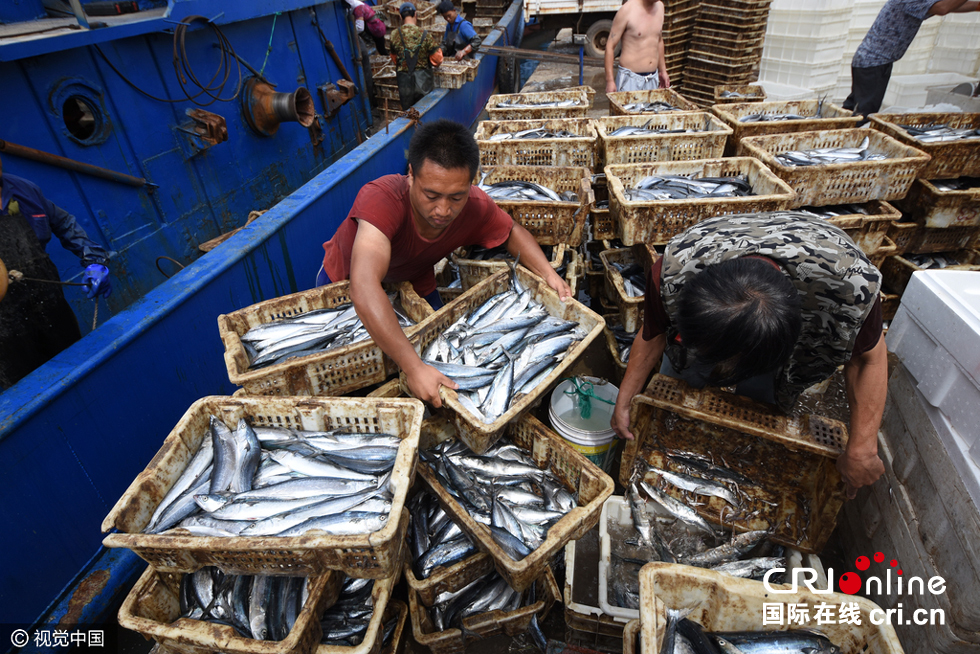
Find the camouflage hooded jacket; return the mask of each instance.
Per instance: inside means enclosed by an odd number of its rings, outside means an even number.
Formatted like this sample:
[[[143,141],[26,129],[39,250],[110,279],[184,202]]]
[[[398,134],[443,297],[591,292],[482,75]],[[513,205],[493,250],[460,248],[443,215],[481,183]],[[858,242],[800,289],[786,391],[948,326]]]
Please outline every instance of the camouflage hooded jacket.
[[[788,411],[805,389],[830,377],[838,367],[849,360],[859,331],[879,295],[881,275],[864,254],[844,232],[820,219],[805,213],[785,211],[779,212],[715,217],[700,223],[671,240],[664,253],[661,282],[661,298],[668,316],[677,316],[680,293],[685,283],[709,265],[749,255],[763,255],[779,263],[797,288],[802,301],[802,323],[801,332],[790,360],[776,375],[776,401],[780,409]],[[682,345],[677,342],[676,320],[672,319],[667,334],[666,354],[675,368],[683,362]]]
[[[416,25],[404,25],[392,31],[390,43],[390,50],[396,57],[396,72],[409,72],[408,59],[417,49],[418,53],[416,69],[422,70],[432,68],[429,58],[430,53],[439,48],[439,43],[435,41],[431,34]],[[404,43],[401,41],[404,36]]]

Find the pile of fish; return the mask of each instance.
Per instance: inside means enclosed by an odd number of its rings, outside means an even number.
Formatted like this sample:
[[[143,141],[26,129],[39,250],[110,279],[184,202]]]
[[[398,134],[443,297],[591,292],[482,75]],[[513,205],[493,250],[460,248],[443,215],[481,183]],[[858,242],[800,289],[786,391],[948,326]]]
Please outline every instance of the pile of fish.
[[[196,454],[155,511],[144,532],[154,534],[176,527],[201,536],[297,536],[314,530],[334,535],[373,533],[385,527],[391,507],[389,481],[401,440],[389,434],[348,432],[337,430],[314,432],[271,427],[251,427],[243,418],[233,431],[219,419],[211,415],[209,430]]]
[[[495,295],[453,324],[422,351],[422,360],[458,384],[458,397],[465,410],[489,425],[506,412],[517,395],[530,393],[555,369],[571,347],[587,335],[576,323],[551,316],[543,306],[531,297],[531,291],[520,286],[515,275],[512,289]]]
[[[780,164],[787,166],[808,166],[883,160],[888,159],[886,155],[872,152],[868,150],[870,138],[866,136],[860,146],[856,147],[818,148],[799,151],[787,151],[774,156]]]
[[[961,262],[951,255],[952,254],[925,254],[903,255],[906,259],[921,269],[941,269],[950,266],[962,265]]]
[[[917,126],[905,125],[898,125],[917,140],[923,143],[934,143],[958,141],[963,140],[980,139],[980,129],[974,128],[956,128],[952,127],[947,124],[938,124],[934,125],[921,125]]]
[[[626,111],[633,113],[660,113],[678,111],[685,111],[685,109],[673,105],[664,101],[654,101],[650,102],[634,102],[625,104],[623,107]]]
[[[612,333],[616,342],[620,363],[628,363],[632,345],[635,339],[636,333],[631,333],[626,331],[622,324],[617,324],[610,327]]]
[[[249,369],[257,369],[280,363],[288,359],[326,351],[370,339],[368,332],[357,315],[351,303],[345,303],[334,308],[315,310],[256,326],[240,337],[250,362]],[[403,328],[416,324],[397,305],[396,296],[389,296],[400,324]]]
[[[805,629],[784,631],[740,632],[706,632],[701,625],[684,617],[689,612],[667,608],[667,623],[659,654],[841,654],[841,648],[833,643],[823,634],[817,630]]]
[[[870,215],[867,210],[862,204],[851,204],[820,207],[805,207],[798,209],[798,211],[807,213],[823,219],[828,219],[842,216],[857,215]]]
[[[439,504],[437,498],[429,492],[423,492],[416,495],[409,504],[411,518],[408,533],[413,573],[417,579],[427,579],[438,567],[451,566],[478,552],[476,546],[466,533],[458,526]]]
[[[721,92],[720,97],[723,98],[756,98],[760,96],[760,93],[743,93],[732,91],[728,91],[726,90]]]
[[[747,177],[743,175],[730,177],[691,177],[667,175],[645,177],[633,187],[625,189],[626,199],[632,201],[653,201],[679,199],[723,197],[741,197],[753,195],[752,188]]]
[[[507,249],[505,244],[491,248],[485,248],[481,246],[472,246],[465,251],[459,258],[463,260],[490,261],[494,260],[507,261],[514,261],[513,257]],[[565,255],[563,259],[555,269],[558,275],[564,278],[569,263],[572,257],[572,250],[565,250]],[[540,246],[543,253],[549,261],[553,261],[554,251],[553,246]],[[457,280],[456,286],[460,286]]]
[[[569,100],[553,101],[531,102],[519,102],[515,100],[506,100],[498,102],[495,108],[502,109],[516,109],[539,108],[564,107],[577,107],[585,105],[586,101],[579,99],[567,99]]]
[[[980,178],[972,177],[961,177],[954,179],[932,180],[931,182],[939,191],[951,191],[972,190],[980,188]]]
[[[461,505],[473,519],[489,527],[493,540],[515,561],[520,561],[543,543],[551,526],[577,506],[577,499],[550,470],[538,468],[526,452],[506,439],[502,439],[482,455],[476,455],[461,442],[445,442],[427,452],[420,453],[441,484]]]
[[[804,120],[820,117],[818,116],[803,116],[798,114],[788,113],[756,113],[748,115],[739,118],[739,122],[747,123],[760,122],[770,122],[796,120]]]
[[[609,265],[613,267],[621,275],[624,288],[628,297],[641,297],[645,295],[646,289],[646,276],[642,266],[636,262],[625,263],[613,261]]]
[[[366,634],[375,610],[373,599],[374,580],[360,579],[348,578],[336,603],[327,609],[319,619],[322,631],[321,644],[337,647],[354,647],[361,644]],[[391,639],[397,626],[398,620],[395,616],[382,624],[381,631],[381,644],[378,650],[382,652]]]
[[[540,128],[532,128],[516,132],[502,132],[489,137],[488,141],[517,140],[535,139],[580,138],[589,138],[588,136],[580,135],[564,130],[551,130],[539,127]]]
[[[482,182],[477,186],[494,200],[514,201],[565,202],[579,202],[578,195],[570,191],[557,192],[538,183],[519,180],[503,181],[487,185]]]
[[[647,123],[642,126],[626,126],[620,127],[610,132],[607,136],[612,137],[645,136],[668,134],[691,133],[696,133],[710,130],[705,129],[681,128],[676,129],[660,128],[649,128],[650,120]]]

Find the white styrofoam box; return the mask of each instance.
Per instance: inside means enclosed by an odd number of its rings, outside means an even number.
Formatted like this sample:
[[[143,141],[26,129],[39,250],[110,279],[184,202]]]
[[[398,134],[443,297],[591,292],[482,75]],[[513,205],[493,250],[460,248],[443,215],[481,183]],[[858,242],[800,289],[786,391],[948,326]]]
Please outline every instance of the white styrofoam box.
[[[927,270],[913,273],[886,338],[888,349],[900,357],[928,402],[942,411],[949,419],[953,427],[966,441],[975,460],[980,461],[980,275],[966,271]]]
[[[939,35],[937,39],[937,45],[942,47],[968,49],[976,51],[980,48],[977,38],[978,31],[980,31],[980,13],[973,12],[965,13],[950,13],[943,17],[939,27]]]
[[[843,9],[847,9],[853,4],[854,0],[773,0],[770,6],[770,12],[775,11],[799,11],[803,12],[818,11],[830,11]]]
[[[930,72],[950,72],[975,77],[980,73],[980,53],[973,49],[944,47],[945,46],[936,46],[930,54],[929,68]]]
[[[925,102],[928,89],[940,86],[954,86],[963,82],[975,81],[975,79],[956,73],[931,73],[918,75],[892,75],[883,102],[883,106],[896,105],[911,107],[922,106]]]
[[[791,10],[781,11],[770,8],[766,31],[767,35],[815,39],[824,39],[846,37],[849,31],[851,7],[847,6],[825,10]]]
[[[823,87],[836,84],[839,71],[839,60],[822,63],[809,64],[762,57],[759,79],[794,85],[805,85],[805,88]]]
[[[762,57],[810,64],[827,62],[840,60],[846,41],[846,36],[824,39],[812,39],[772,35],[766,34]]]
[[[767,80],[759,80],[758,84],[762,86],[766,92],[768,101],[783,101],[811,99],[816,97],[812,89],[791,85],[783,84],[778,82]]]

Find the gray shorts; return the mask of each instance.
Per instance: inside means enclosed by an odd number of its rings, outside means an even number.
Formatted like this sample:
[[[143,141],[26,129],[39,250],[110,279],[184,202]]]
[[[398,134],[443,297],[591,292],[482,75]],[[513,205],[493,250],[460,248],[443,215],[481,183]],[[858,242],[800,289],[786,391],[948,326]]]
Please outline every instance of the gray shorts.
[[[646,75],[641,75],[633,72],[621,66],[616,66],[616,83],[617,91],[627,91],[654,90],[659,88],[659,74],[658,70]]]

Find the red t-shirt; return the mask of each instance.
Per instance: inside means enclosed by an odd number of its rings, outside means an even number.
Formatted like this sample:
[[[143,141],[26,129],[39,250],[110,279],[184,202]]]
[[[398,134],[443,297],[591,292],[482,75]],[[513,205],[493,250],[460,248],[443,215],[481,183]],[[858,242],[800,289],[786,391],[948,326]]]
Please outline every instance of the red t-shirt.
[[[647,292],[644,298],[644,311],[643,334],[644,340],[650,340],[657,336],[666,332],[670,324],[670,319],[660,298],[661,278],[663,259],[659,258],[651,267],[647,275]],[[852,352],[852,359],[872,349],[879,341],[882,330],[882,312],[880,294],[858,333]]]
[[[459,247],[477,245],[487,248],[497,247],[507,241],[514,223],[512,218],[498,207],[485,193],[475,186],[471,187],[468,199],[462,211],[436,240],[428,240],[419,235],[413,221],[407,176],[395,174],[382,177],[366,185],[360,190],[348,215],[331,240],[323,244],[325,252],[323,269],[332,282],[349,279],[352,248],[357,229],[357,221],[363,220],[378,228],[391,242],[391,260],[384,281],[389,282],[410,281],[418,294],[424,297],[437,289],[433,265]]]

